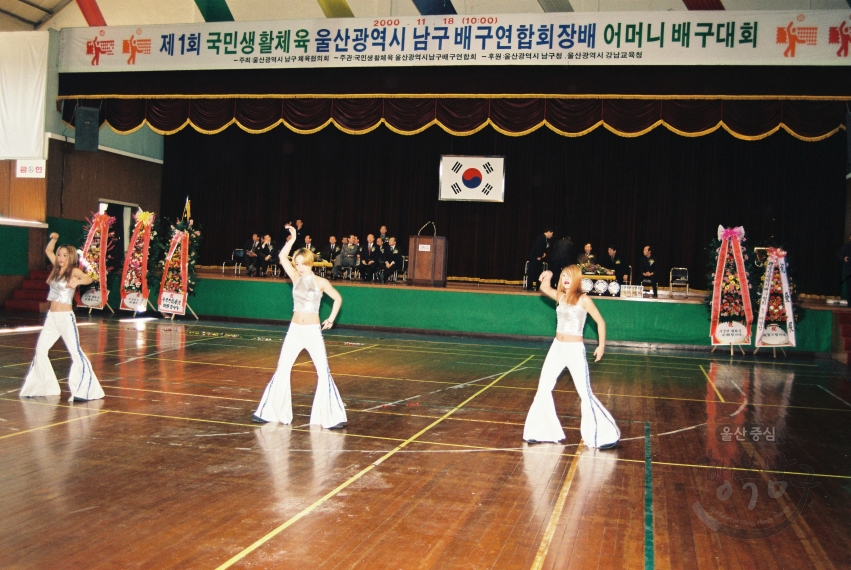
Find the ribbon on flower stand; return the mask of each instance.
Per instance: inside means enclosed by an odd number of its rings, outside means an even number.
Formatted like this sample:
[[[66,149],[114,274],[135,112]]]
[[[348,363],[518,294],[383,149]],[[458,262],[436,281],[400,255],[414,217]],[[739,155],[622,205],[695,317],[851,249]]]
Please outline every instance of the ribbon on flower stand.
[[[177,314],[184,315],[187,307],[188,285],[189,231],[174,230],[169,250],[165,260],[158,304],[160,312],[166,314]]]
[[[718,238],[721,242],[713,284],[713,294],[711,306],[711,321],[710,336],[713,344],[730,344],[732,349],[732,344],[751,344],[751,329],[753,321],[753,316],[748,283],[741,243],[744,238],[745,232],[742,227],[726,228],[719,225],[718,230]],[[719,338],[719,332],[723,325],[719,323],[721,308],[722,286],[728,252],[731,252],[735,263],[738,283],[737,288],[742,300],[745,320],[745,331],[737,331],[731,335],[728,343]],[[732,330],[734,323],[729,323]],[[739,323],[738,327],[743,326]]]
[[[796,346],[796,335],[792,300],[787,271],[786,252],[778,248],[767,248],[766,269],[759,309],[756,337],[756,346],[776,347],[785,346]],[[769,324],[766,329],[766,321],[771,305],[771,292],[774,285],[775,268],[779,276],[786,327],[785,333],[775,324]]]
[[[151,212],[145,212],[140,209],[135,216],[136,222],[130,241],[125,259],[121,282],[120,294],[121,298],[120,309],[136,312],[144,312],[147,307],[149,293],[147,279],[147,271],[150,242],[155,215]]]
[[[84,246],[80,255],[80,268],[97,283],[97,287],[93,287],[81,295],[78,289],[75,295],[77,302],[89,308],[102,310],[105,306],[114,312],[108,303],[107,276],[106,260],[107,252],[110,247],[110,237],[109,230],[115,218],[105,213],[93,214],[89,224],[89,229]]]

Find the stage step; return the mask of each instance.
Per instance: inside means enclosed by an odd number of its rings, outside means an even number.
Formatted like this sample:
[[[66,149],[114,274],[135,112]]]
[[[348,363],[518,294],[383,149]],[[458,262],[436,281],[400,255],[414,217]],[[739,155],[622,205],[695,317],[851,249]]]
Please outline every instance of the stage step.
[[[28,278],[23,281],[22,285],[22,289],[42,291],[48,291],[49,287],[45,281],[40,279],[36,279]]]
[[[46,294],[44,290],[34,289],[21,289],[14,291],[13,296],[14,300],[21,300],[44,301],[46,300]]]
[[[51,275],[49,271],[38,270],[36,271],[31,271],[27,279],[23,281],[20,289],[14,291],[12,299],[5,301],[4,306],[4,310],[8,312],[18,312],[43,313],[49,311],[50,303],[46,301],[49,288],[45,280]]]
[[[50,307],[50,303],[46,301],[12,299],[4,302],[4,310],[7,312],[17,312],[40,313],[44,313],[48,311]]]

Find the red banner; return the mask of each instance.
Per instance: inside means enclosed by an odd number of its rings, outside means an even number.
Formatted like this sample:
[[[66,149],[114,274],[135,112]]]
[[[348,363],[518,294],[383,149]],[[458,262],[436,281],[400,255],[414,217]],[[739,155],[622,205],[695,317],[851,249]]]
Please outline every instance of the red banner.
[[[175,231],[172,237],[170,248],[166,257],[160,289],[158,308],[161,313],[180,314],[185,314],[188,292],[189,231]]]
[[[91,288],[81,296],[78,288],[76,294],[76,299],[78,303],[93,309],[102,309],[106,306],[108,298],[106,258],[109,247],[109,230],[115,218],[103,213],[93,214],[89,227],[89,231],[80,258],[80,268],[96,282],[99,286]]]
[[[152,229],[155,216],[152,212],[144,212],[140,210],[135,216],[136,222],[130,241],[125,259],[121,282],[121,287],[120,291],[121,299],[120,309],[136,312],[144,312],[147,306],[149,292],[147,281],[147,273],[149,249]]]
[[[711,323],[710,336],[713,344],[750,344],[753,319],[747,272],[745,267],[741,243],[744,237],[744,231],[743,227],[727,228],[718,227],[718,237],[721,242],[713,283],[713,294],[711,308]],[[735,321],[719,323],[722,307],[721,300],[725,277],[725,271],[727,256],[731,250],[736,268],[736,276],[738,293],[741,298],[745,324]],[[728,287],[734,286],[731,282]]]

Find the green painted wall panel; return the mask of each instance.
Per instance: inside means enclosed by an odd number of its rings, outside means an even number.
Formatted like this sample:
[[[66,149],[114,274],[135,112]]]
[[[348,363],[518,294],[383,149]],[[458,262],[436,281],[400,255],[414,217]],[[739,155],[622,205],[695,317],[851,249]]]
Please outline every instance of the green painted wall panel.
[[[28,266],[29,228],[0,225],[0,242],[3,248],[3,253],[0,257],[0,275],[20,276],[28,274]]]
[[[410,289],[404,286],[388,286],[381,287],[339,287],[344,303],[337,322],[341,324],[459,332],[532,336],[553,336],[555,329],[554,302],[541,296]],[[704,305],[676,303],[659,303],[600,298],[594,301],[607,322],[608,339],[613,340],[670,344],[709,346],[709,317]],[[244,281],[217,279],[199,279],[195,296],[190,298],[190,305],[199,315],[244,318],[290,320],[292,312],[291,284],[283,281]],[[794,350],[830,353],[831,329],[831,312],[810,310],[798,329],[798,348]],[[596,338],[596,327],[590,319],[586,326],[586,338]],[[323,318],[330,313],[331,304],[327,297],[322,302],[321,314]]]

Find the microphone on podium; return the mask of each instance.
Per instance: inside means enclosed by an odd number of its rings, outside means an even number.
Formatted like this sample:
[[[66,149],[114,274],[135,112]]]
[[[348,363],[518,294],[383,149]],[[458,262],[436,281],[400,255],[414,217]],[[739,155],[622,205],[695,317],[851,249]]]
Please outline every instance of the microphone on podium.
[[[430,223],[433,227],[434,231],[434,236],[436,236],[436,226],[434,222],[433,221],[429,221],[421,227],[417,235],[421,235],[421,233]]]

